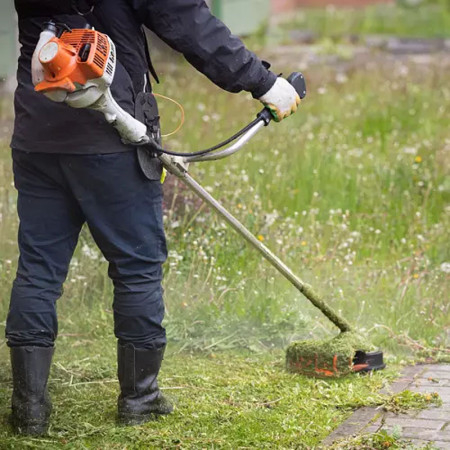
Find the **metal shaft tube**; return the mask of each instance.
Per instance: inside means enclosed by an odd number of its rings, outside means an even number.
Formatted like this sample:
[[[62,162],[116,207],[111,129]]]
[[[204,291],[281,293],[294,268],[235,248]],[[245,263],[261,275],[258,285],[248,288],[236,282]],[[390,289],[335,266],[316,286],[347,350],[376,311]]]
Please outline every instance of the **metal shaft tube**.
[[[333,323],[343,332],[352,330],[350,324],[323,301],[317,293],[313,290],[311,286],[304,282],[293,273],[289,267],[285,264],[267,247],[263,244],[240,222],[199,184],[189,174],[186,170],[169,158],[162,154],[161,159],[168,170],[179,178],[195,193],[209,205],[226,220],[229,225],[233,228],[251,245],[260,252],[265,259],[271,263],[273,267],[288,280],[316,307]]]

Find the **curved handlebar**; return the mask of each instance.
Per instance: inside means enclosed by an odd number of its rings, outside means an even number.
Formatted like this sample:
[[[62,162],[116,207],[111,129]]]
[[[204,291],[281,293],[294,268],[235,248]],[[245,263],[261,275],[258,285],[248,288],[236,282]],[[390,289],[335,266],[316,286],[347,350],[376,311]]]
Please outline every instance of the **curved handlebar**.
[[[222,159],[235,153],[244,145],[261,129],[272,121],[273,117],[269,109],[265,107],[257,114],[257,118],[250,123],[233,136],[222,143],[208,149],[190,153],[182,153],[170,151],[164,149],[152,139],[150,143],[146,144],[151,148],[158,153],[176,158],[184,163],[208,161]],[[293,72],[286,80],[293,85],[301,100],[306,96],[306,85],[304,77],[300,72]],[[225,148],[222,148],[233,141],[237,141]],[[221,147],[222,150],[218,151]]]
[[[269,125],[273,118],[273,117],[269,109],[265,107],[259,112],[257,116],[260,120],[256,121],[254,125],[233,144],[223,150],[202,155],[183,156],[183,161],[188,163],[191,162],[202,162],[223,159],[237,152],[254,136],[265,126]],[[301,100],[306,97],[306,83],[303,74],[299,72],[293,72],[287,79],[288,82],[294,86]]]

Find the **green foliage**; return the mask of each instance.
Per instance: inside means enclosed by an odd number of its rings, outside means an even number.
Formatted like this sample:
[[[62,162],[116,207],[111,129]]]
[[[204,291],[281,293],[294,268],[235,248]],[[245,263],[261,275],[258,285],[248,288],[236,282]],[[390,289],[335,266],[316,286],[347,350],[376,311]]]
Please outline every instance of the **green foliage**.
[[[406,390],[392,396],[384,403],[383,408],[387,411],[391,411],[395,413],[402,413],[412,409],[423,409],[429,407],[430,405],[441,406],[442,404],[442,400],[436,392],[427,394],[413,392],[409,390]]]

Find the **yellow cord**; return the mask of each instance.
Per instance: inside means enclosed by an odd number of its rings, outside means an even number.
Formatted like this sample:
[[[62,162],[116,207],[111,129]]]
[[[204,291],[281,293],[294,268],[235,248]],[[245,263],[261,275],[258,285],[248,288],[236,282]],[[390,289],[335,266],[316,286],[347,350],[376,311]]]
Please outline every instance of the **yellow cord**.
[[[173,131],[167,134],[163,134],[162,136],[163,138],[171,136],[175,134],[180,131],[180,130],[183,126],[185,121],[185,112],[183,106],[175,100],[169,97],[160,94],[154,93],[153,94],[153,95],[172,102],[173,103],[180,109],[181,113],[181,119],[180,123],[177,128]]]

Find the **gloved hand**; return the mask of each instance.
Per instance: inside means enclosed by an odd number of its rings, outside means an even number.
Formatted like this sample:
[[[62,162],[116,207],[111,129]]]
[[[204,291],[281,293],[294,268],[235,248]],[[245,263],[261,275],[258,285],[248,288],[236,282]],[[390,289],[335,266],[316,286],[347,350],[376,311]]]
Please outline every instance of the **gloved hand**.
[[[278,77],[275,83],[269,91],[261,97],[259,99],[271,112],[276,122],[279,122],[297,111],[297,108],[301,101],[300,97],[293,86],[285,79],[281,77]]]

